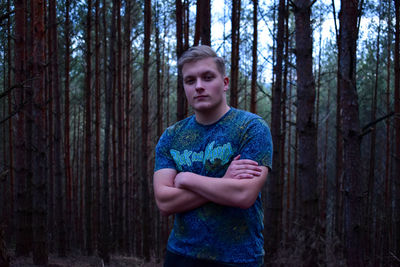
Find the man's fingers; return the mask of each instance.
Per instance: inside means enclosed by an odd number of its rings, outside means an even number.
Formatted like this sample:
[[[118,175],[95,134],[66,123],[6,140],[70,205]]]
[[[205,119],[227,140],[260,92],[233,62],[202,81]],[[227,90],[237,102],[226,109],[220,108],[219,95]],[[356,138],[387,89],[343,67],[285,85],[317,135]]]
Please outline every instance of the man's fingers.
[[[234,163],[239,164],[245,164],[254,165],[258,165],[258,162],[252,160],[246,159],[240,159],[242,160],[238,160]]]
[[[239,165],[235,166],[235,169],[240,171],[241,170],[253,170],[259,172],[263,171],[262,170],[261,167],[257,166],[259,165],[242,164],[243,165]]]
[[[240,158],[240,154],[235,157],[234,158],[233,160],[239,160]]]

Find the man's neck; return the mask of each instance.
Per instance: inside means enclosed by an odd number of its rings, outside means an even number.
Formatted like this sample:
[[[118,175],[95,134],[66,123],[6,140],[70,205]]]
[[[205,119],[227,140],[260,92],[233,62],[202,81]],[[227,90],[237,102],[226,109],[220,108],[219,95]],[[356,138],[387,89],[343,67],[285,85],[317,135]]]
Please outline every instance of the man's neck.
[[[223,105],[219,110],[215,111],[216,110],[208,111],[195,111],[195,115],[196,119],[197,122],[203,125],[210,125],[216,122],[226,114],[230,109],[231,108],[227,105]]]

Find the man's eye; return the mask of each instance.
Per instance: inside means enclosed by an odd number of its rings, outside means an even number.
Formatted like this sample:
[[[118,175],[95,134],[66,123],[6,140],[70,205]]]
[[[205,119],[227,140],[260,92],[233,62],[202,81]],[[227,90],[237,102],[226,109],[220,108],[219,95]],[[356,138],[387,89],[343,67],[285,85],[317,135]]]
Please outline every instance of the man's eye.
[[[204,78],[204,80],[209,81],[213,79],[213,76],[211,75],[206,75]]]
[[[188,79],[184,81],[186,82],[184,83],[189,84],[193,84],[194,80],[195,79]]]

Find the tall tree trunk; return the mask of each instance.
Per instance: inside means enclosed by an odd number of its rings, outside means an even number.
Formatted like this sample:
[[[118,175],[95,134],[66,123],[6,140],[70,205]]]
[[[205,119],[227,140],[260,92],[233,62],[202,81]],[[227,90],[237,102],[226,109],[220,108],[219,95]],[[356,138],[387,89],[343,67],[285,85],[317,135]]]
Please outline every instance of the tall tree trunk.
[[[6,224],[8,224],[9,234],[6,238],[7,240],[14,232],[15,219],[14,210],[14,164],[13,127],[13,120],[9,118],[8,131],[8,149],[9,147],[8,156],[8,164],[9,190],[9,196],[6,197],[9,199],[9,206],[7,207],[6,218]],[[7,21],[7,52],[8,58],[7,84],[7,88],[11,88],[11,72],[12,68],[11,35],[11,17],[9,17]],[[8,94],[8,114],[10,117],[13,112],[12,107],[12,94],[10,91]],[[7,0],[7,12],[10,13],[10,0]],[[6,138],[4,138],[5,142],[6,145]],[[6,154],[6,149],[4,151]]]
[[[71,243],[72,221],[72,209],[71,205],[72,201],[72,171],[71,166],[70,143],[70,73],[70,23],[70,0],[66,0],[65,5],[66,10],[65,25],[65,77],[64,112],[65,116],[64,121],[64,161],[65,179],[66,212],[66,220],[67,236],[66,245],[68,249]]]
[[[251,112],[256,113],[257,111],[257,82],[258,64],[257,57],[258,57],[257,53],[258,41],[258,0],[253,0],[253,35],[252,56],[252,67],[251,88],[250,109]]]
[[[230,86],[230,104],[233,108],[238,106],[238,96],[239,74],[239,60],[240,54],[239,56],[240,34],[240,18],[241,4],[241,0],[232,0],[232,16],[231,21],[232,25],[231,40],[232,51],[231,52],[231,63]]]
[[[33,53],[33,105],[32,116],[34,121],[33,128],[32,144],[35,148],[33,156],[33,212],[32,216],[33,234],[33,263],[39,265],[44,265],[48,263],[47,232],[47,226],[46,183],[45,167],[46,157],[46,139],[44,131],[45,111],[46,105],[43,97],[44,93],[45,55],[45,38],[44,13],[45,7],[43,1],[32,1],[33,12],[32,16],[33,28],[32,27]]]
[[[121,21],[121,0],[118,0],[117,13],[117,68],[117,97],[118,95],[117,104],[117,117],[118,137],[117,135],[118,143],[118,155],[117,159],[118,165],[118,173],[114,173],[118,178],[118,186],[117,201],[118,205],[116,206],[117,220],[117,230],[118,248],[121,249],[123,248],[124,238],[123,234],[124,218],[123,212],[124,210],[124,203],[123,199],[124,195],[124,142],[123,133],[124,135],[123,126],[123,99],[122,76],[122,44]]]
[[[182,0],[176,0],[176,35],[177,49],[176,51],[177,55],[177,59],[179,59],[181,55],[182,55],[184,51],[183,44],[183,17],[182,10],[183,12]],[[182,74],[178,71],[177,88],[177,112],[176,119],[177,121],[182,120],[185,116],[186,111],[185,113],[186,100],[184,91],[183,86]]]
[[[163,106],[162,77],[161,55],[160,38],[159,39],[160,32],[160,24],[159,17],[160,11],[159,2],[156,3],[155,25],[156,51],[156,59],[157,81],[157,109],[156,113],[157,121],[157,140],[161,137],[163,129]]]
[[[66,252],[66,239],[64,210],[64,202],[63,185],[62,183],[64,180],[62,168],[62,162],[61,158],[62,152],[61,148],[62,144],[61,139],[61,98],[59,86],[58,57],[58,41],[57,34],[56,11],[56,0],[49,0],[49,16],[51,48],[52,54],[50,54],[51,59],[51,72],[52,76],[51,80],[52,82],[51,89],[54,93],[55,118],[54,123],[54,143],[55,183],[56,203],[55,207],[57,228],[56,232],[57,236],[56,239],[57,241],[58,255],[65,256]]]
[[[100,132],[101,122],[100,113],[101,109],[100,82],[101,77],[100,74],[100,51],[99,28],[99,24],[100,0],[96,0],[95,7],[95,72],[95,135],[95,191],[94,198],[93,221],[94,244],[98,244],[98,240],[100,219],[100,200],[101,168],[100,161],[101,163],[100,146]]]
[[[395,117],[395,157],[394,164],[395,174],[399,174],[400,172],[400,111],[400,57],[399,53],[400,47],[400,5],[399,1],[395,1],[395,12],[396,16],[395,33],[395,42],[394,67],[395,71],[394,106],[396,116]],[[395,190],[394,195],[394,218],[395,236],[394,240],[396,255],[400,255],[400,178],[395,175],[394,177]]]
[[[201,39],[201,44],[211,46],[211,5],[210,0],[204,0],[200,1],[197,1],[196,24],[194,40],[194,46],[200,45],[199,44]]]
[[[362,224],[363,196],[362,178],[359,174],[361,169],[360,128],[358,98],[356,88],[356,47],[358,35],[357,23],[358,15],[358,0],[343,0],[341,1],[339,42],[339,84],[341,92],[340,100],[341,104],[341,117],[344,145],[344,163],[343,167],[344,175],[344,190],[346,193],[344,196],[344,218],[345,248],[347,264],[350,266],[361,266],[363,262],[365,244],[363,239],[364,231]]]
[[[130,254],[131,246],[131,242],[130,242],[132,234],[132,215],[130,211],[132,204],[131,197],[133,193],[131,189],[132,180],[133,174],[132,176],[131,161],[130,163],[131,158],[130,133],[130,122],[131,114],[130,110],[131,108],[130,104],[131,92],[131,44],[132,46],[131,37],[131,0],[125,0],[126,9],[125,16],[125,49],[126,57],[125,84],[126,91],[125,102],[125,165],[124,163],[125,171],[126,188],[125,193],[125,217],[124,221],[125,225],[125,229],[124,236],[126,236],[125,245],[125,250],[128,255]]]
[[[144,18],[144,52],[143,75],[143,87],[142,98],[143,102],[142,107],[142,136],[141,153],[142,151],[141,175],[142,203],[147,203],[142,206],[142,218],[143,240],[143,252],[146,262],[150,261],[150,222],[150,215],[149,206],[150,200],[148,187],[149,171],[148,161],[149,157],[149,150],[148,146],[149,136],[148,129],[149,131],[149,109],[148,105],[149,99],[148,97],[149,93],[149,82],[148,78],[149,72],[150,47],[151,29],[151,0],[145,1]]]
[[[285,31],[286,35],[285,59],[285,71],[284,77],[289,76],[283,79],[287,81],[284,83],[288,90],[287,100],[288,114],[286,123],[287,123],[288,138],[287,145],[288,150],[287,155],[287,175],[286,206],[286,228],[285,230],[286,234],[285,239],[288,240],[289,234],[290,225],[293,219],[293,206],[294,200],[292,192],[293,191],[292,184],[292,146],[292,109],[293,108],[292,101],[292,74],[292,70],[289,70],[289,65],[291,61],[291,55],[289,58],[288,49],[291,44],[291,40],[289,43],[289,29],[288,25],[289,19],[288,9],[288,5],[286,6]],[[287,80],[291,81],[288,84]]]
[[[391,149],[390,120],[389,117],[386,121],[386,145],[385,168],[385,190],[384,194],[385,210],[385,215],[386,219],[385,223],[384,232],[383,251],[388,251],[390,245],[390,241],[392,234],[392,210],[390,201],[391,199],[390,195],[391,181],[391,155],[390,151]],[[391,59],[392,53],[391,49],[392,39],[392,30],[390,30],[388,35],[387,42],[387,60],[386,71],[387,75],[386,80],[386,111],[388,115],[391,111],[390,99],[391,83]],[[389,12],[387,20],[388,29],[392,29],[392,17]],[[391,0],[388,0],[388,10],[391,10]]]
[[[282,107],[281,103],[282,99],[282,70],[283,60],[284,38],[285,0],[280,0],[278,10],[278,26],[277,39],[276,64],[274,67],[274,74],[275,80],[273,88],[272,97],[271,133],[274,145],[276,143],[273,154],[274,159],[273,164],[272,171],[267,180],[267,198],[265,222],[265,234],[269,236],[265,242],[265,250],[268,251],[268,256],[271,257],[275,254],[278,248],[281,237],[280,235],[281,229],[279,228],[281,224],[282,205],[282,199],[281,190],[282,184],[281,161],[281,141],[282,137],[281,128],[281,113]]]
[[[26,11],[26,1],[22,0],[15,0],[15,47],[14,51],[15,55],[14,59],[15,77],[15,82],[16,86],[15,93],[15,100],[13,109],[16,114],[13,132],[15,145],[14,144],[15,150],[14,159],[15,165],[14,170],[15,174],[16,196],[16,216],[15,220],[16,224],[16,256],[25,256],[29,255],[31,249],[29,241],[26,237],[29,236],[29,229],[27,217],[28,210],[26,205],[28,193],[27,192],[27,174],[25,153],[26,149],[24,124],[25,126],[24,87],[26,76],[26,52],[25,48],[26,38],[26,24],[27,24],[25,15]]]
[[[54,156],[54,95],[53,97],[54,91],[50,89],[53,85],[53,71],[52,64],[53,46],[51,43],[51,35],[52,27],[49,23],[51,14],[49,8],[49,15],[45,17],[46,28],[50,29],[45,32],[47,39],[47,43],[45,55],[46,56],[45,61],[49,62],[49,66],[45,68],[45,99],[48,99],[46,115],[45,119],[45,132],[49,134],[45,137],[47,142],[46,146],[48,150],[46,154],[47,157],[46,172],[48,176],[47,187],[47,196],[48,214],[47,219],[48,223],[49,249],[51,253],[54,252],[55,244],[55,236],[57,235],[55,227],[55,214],[54,216],[55,209],[54,200],[55,196],[54,191],[54,166],[55,168]]]
[[[312,4],[310,0],[296,0],[295,5],[296,33],[296,60],[297,82],[297,101],[298,105],[297,114],[297,127],[299,142],[299,156],[298,174],[300,189],[300,199],[301,221],[304,228],[299,231],[305,231],[307,238],[305,240],[305,251],[308,251],[303,256],[303,262],[307,265],[312,266],[317,264],[317,247],[314,242],[319,239],[318,214],[318,196],[317,162],[315,159],[317,152],[317,132],[314,115],[315,95],[315,83],[313,75],[312,52],[311,8]]]
[[[372,258],[376,259],[376,251],[374,248],[373,244],[376,244],[376,240],[374,240],[374,233],[378,232],[378,227],[374,228],[374,220],[370,219],[375,217],[373,208],[375,196],[375,177],[376,145],[376,127],[375,125],[371,127],[370,148],[370,154],[368,176],[368,187],[366,216],[365,221],[367,229],[366,230],[369,235],[367,252]],[[381,20],[381,8],[379,8],[379,21],[376,44],[376,54],[375,77],[375,82],[372,91],[371,112],[371,116],[370,121],[375,122],[376,118],[377,106],[379,74],[380,54],[380,42]]]
[[[116,38],[115,29],[115,22],[117,3],[118,0],[113,0],[111,20],[109,52],[109,65],[105,65],[105,69],[109,70],[105,73],[107,78],[107,83],[105,86],[105,122],[104,129],[105,133],[104,140],[103,168],[102,193],[102,199],[101,203],[102,207],[102,212],[101,219],[102,217],[99,245],[99,255],[107,265],[110,261],[111,236],[110,207],[110,197],[109,186],[110,188],[109,177],[110,172],[109,170],[110,148],[111,148],[110,141],[111,113],[112,104],[111,102],[111,98],[115,68],[115,47],[114,47]],[[106,36],[106,0],[103,0],[103,22],[105,34]]]
[[[86,23],[86,66],[85,89],[85,224],[86,244],[85,248],[88,255],[92,255],[93,253],[92,218],[92,198],[92,172],[91,155],[92,149],[91,118],[91,77],[92,73],[91,68],[91,31],[92,1],[88,0],[87,14]]]
[[[334,0],[332,0],[333,15],[334,19],[335,28],[338,50],[337,63],[338,61],[337,70],[337,84],[336,107],[336,187],[335,210],[335,229],[337,236],[342,237],[343,233],[343,175],[343,139],[342,124],[340,115],[341,105],[341,89],[339,79],[340,81],[340,69],[339,60],[341,51],[340,46],[341,44],[340,39],[341,37],[337,28],[336,17],[336,11],[335,4]]]

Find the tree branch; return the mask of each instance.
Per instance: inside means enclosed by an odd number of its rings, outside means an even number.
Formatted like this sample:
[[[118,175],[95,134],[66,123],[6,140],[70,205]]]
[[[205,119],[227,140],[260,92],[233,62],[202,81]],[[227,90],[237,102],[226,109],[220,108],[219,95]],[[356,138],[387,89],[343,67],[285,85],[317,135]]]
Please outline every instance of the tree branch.
[[[361,138],[365,135],[372,131],[374,125],[381,121],[386,119],[394,115],[395,113],[396,112],[392,112],[374,121],[369,123],[362,128],[362,133],[361,131],[360,138]]]

